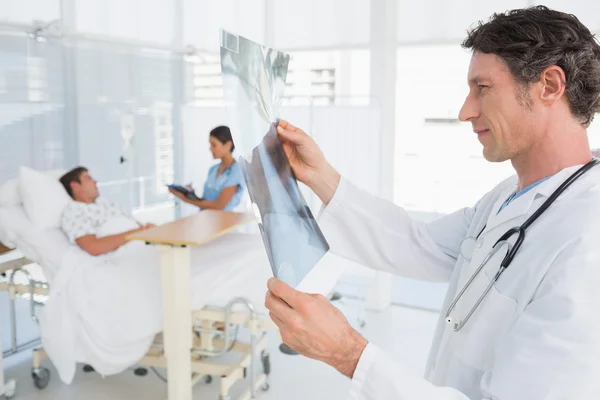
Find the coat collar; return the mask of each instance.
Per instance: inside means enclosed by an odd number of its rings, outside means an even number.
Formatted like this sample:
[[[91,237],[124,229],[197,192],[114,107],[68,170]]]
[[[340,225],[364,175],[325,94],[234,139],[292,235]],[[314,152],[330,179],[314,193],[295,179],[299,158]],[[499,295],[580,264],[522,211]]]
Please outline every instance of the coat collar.
[[[566,179],[581,167],[581,164],[563,169],[554,175],[511,202],[499,213],[498,212],[503,203],[516,191],[517,187],[516,180],[512,184],[500,189],[499,195],[491,210],[486,227],[482,235],[499,226],[511,221],[518,219],[523,216],[533,213],[541,204],[538,199],[543,198],[543,200],[547,199]],[[524,221],[514,221],[515,227]]]

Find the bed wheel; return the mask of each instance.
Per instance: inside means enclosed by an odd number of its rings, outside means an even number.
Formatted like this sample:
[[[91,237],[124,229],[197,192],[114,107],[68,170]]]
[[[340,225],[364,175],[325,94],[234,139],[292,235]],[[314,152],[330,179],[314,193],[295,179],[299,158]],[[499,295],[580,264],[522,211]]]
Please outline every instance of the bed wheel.
[[[145,368],[139,367],[134,370],[134,374],[139,377],[143,377],[147,375],[148,374],[148,370]]]
[[[205,377],[204,375],[204,379],[203,377],[205,383],[208,384],[212,383],[213,379],[214,378],[210,375],[206,375]]]
[[[91,365],[87,365],[87,364],[83,366],[83,370],[86,374],[87,373],[95,372],[95,370]]]
[[[45,389],[48,385],[50,380],[50,372],[47,368],[43,367],[38,368],[40,369],[33,369],[32,372],[32,376],[35,387],[41,390],[41,389]]]

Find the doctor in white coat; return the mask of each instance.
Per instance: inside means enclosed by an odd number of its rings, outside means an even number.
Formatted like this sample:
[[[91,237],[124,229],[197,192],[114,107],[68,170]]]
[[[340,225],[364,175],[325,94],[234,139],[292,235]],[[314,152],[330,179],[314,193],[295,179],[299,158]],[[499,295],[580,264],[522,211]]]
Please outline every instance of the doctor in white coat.
[[[404,399],[410,400],[465,399],[524,400],[547,399],[600,399],[600,167],[593,164],[586,129],[600,107],[600,47],[588,29],[574,17],[539,6],[492,16],[491,20],[471,30],[462,46],[474,50],[467,77],[470,91],[461,110],[460,119],[471,123],[488,162],[511,161],[517,175],[499,184],[475,204],[428,224],[412,220],[404,209],[366,193],[342,178],[328,162],[310,137],[285,121],[279,124],[279,133],[297,178],[308,185],[326,204],[319,221],[333,252],[370,267],[408,277],[450,284],[423,379],[353,330],[343,316],[323,296],[300,293],[274,278],[269,281],[265,303],[286,344],[305,356],[326,362],[353,380],[350,399],[371,400]],[[505,245],[494,246],[504,233],[525,223],[570,176],[586,164],[586,169],[554,202],[521,233],[522,242],[509,266],[495,279],[509,246],[517,246],[518,231],[509,237]],[[494,254],[477,274],[484,258],[495,250]]]

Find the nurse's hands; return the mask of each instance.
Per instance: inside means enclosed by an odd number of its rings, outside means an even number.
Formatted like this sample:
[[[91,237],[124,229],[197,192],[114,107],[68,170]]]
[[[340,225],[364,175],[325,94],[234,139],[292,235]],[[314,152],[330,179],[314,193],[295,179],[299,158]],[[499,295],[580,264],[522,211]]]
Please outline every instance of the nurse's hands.
[[[283,120],[279,122],[277,129],[281,142],[296,178],[314,191],[324,204],[328,204],[337,189],[340,179],[339,173],[330,165],[314,140],[303,131]]]
[[[265,306],[269,309],[271,318],[280,329],[280,333],[285,344],[304,356],[324,362],[335,368],[341,373],[351,378],[355,370],[363,351],[368,343],[359,333],[352,328],[342,313],[323,296],[303,293],[295,290],[276,278],[271,278],[268,283],[269,290],[266,295]]]
[[[182,193],[174,189],[170,188],[169,187],[169,192],[178,198],[182,200],[186,201],[187,199]]]

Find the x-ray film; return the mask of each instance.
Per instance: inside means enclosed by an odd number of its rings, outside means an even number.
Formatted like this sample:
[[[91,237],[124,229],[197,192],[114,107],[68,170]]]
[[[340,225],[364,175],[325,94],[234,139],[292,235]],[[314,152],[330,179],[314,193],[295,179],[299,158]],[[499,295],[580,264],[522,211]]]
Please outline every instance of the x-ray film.
[[[228,121],[236,148],[241,153],[237,160],[241,165],[248,191],[258,222],[259,227],[274,275],[291,286],[295,288],[329,250],[329,246],[320,229],[300,190],[276,131],[281,101],[285,87],[289,61],[289,55],[266,47],[242,37],[225,31],[221,31],[221,63],[224,95],[227,106]]]

